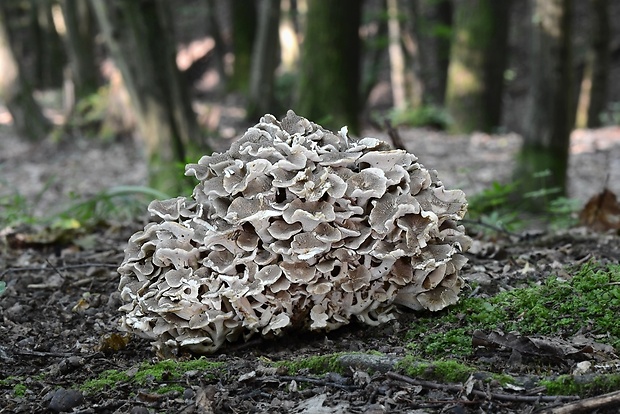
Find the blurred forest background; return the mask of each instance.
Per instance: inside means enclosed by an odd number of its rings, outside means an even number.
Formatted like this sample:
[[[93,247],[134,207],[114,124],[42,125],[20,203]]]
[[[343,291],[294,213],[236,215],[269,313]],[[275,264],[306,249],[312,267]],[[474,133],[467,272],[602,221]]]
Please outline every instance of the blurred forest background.
[[[614,23],[620,15],[620,3],[606,0],[229,0],[1,0],[0,5],[0,101],[8,108],[0,116],[2,123],[10,123],[24,140],[69,139],[86,136],[109,140],[140,139],[148,165],[150,186],[174,196],[184,189],[179,166],[213,150],[225,150],[231,139],[268,112],[280,117],[289,109],[328,128],[340,129],[345,124],[354,136],[372,128],[389,132],[398,147],[398,127],[441,129],[453,134],[515,132],[524,137],[514,175],[520,189],[510,194],[539,194],[551,199],[565,195],[570,133],[577,127],[595,128],[620,124],[620,35]],[[534,177],[546,175],[544,189]],[[540,202],[534,201],[528,208],[536,209]]]

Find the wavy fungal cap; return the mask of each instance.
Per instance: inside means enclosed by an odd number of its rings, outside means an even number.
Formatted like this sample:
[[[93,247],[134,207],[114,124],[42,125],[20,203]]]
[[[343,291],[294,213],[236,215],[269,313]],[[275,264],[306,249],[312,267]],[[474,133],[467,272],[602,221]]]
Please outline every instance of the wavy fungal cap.
[[[166,349],[183,347],[197,353],[210,353],[242,336],[246,339],[257,333],[266,336],[281,335],[287,328],[330,330],[349,323],[353,318],[373,326],[394,318],[397,304],[414,310],[428,309],[434,312],[456,302],[463,282],[458,273],[466,261],[462,253],[471,243],[459,221],[466,212],[466,198],[461,190],[446,190],[434,171],[426,170],[412,153],[393,149],[377,138],[349,138],[346,127],[335,134],[289,111],[282,122],[267,114],[226,152],[202,157],[198,163],[186,166],[186,173],[199,179],[191,198],[182,197],[152,202],[148,208],[153,220],[130,238],[119,272],[124,328],[154,341],[157,347]]]

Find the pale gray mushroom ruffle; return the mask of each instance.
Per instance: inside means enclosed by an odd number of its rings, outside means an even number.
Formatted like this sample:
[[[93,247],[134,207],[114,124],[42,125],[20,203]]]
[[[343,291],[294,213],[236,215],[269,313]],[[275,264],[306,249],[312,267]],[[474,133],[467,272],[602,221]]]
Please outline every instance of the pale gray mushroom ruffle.
[[[154,341],[159,347],[184,348],[201,353],[214,352],[227,342],[257,334],[276,337],[289,328],[331,331],[355,319],[372,326],[393,319],[396,306],[436,311],[456,302],[463,282],[458,273],[467,261],[462,254],[471,242],[458,222],[466,212],[466,198],[461,190],[446,190],[434,171],[426,170],[412,153],[392,149],[384,142],[374,138],[350,138],[345,127],[335,134],[291,112],[280,122],[270,115],[264,116],[224,153],[202,157],[198,163],[186,166],[186,173],[199,179],[191,198],[182,197],[150,203],[151,223],[130,238],[123,263],[119,268],[124,328]]]

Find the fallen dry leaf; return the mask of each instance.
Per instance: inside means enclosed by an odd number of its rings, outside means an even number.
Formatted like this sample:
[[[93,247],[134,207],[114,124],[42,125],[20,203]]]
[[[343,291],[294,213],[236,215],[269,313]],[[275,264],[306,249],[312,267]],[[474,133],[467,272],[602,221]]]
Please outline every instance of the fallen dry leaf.
[[[580,223],[596,231],[620,230],[620,205],[614,192],[605,188],[602,192],[594,196],[588,201],[579,215]]]
[[[102,336],[98,345],[97,349],[102,352],[106,353],[110,353],[117,352],[127,347],[131,339],[131,335],[126,333],[110,333]]]

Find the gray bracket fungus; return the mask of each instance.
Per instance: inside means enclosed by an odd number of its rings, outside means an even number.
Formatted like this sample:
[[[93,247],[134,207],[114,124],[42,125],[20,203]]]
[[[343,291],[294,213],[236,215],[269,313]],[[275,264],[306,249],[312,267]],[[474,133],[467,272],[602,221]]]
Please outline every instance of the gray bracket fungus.
[[[254,335],[279,336],[287,329],[333,330],[355,319],[373,326],[393,319],[398,306],[436,311],[456,302],[463,282],[458,273],[467,260],[462,254],[471,242],[458,222],[466,212],[466,198],[461,190],[446,190],[434,171],[426,170],[412,153],[393,149],[378,138],[349,138],[346,127],[335,134],[289,111],[281,122],[267,114],[224,153],[216,153],[186,166],[186,173],[199,179],[192,196],[152,202],[148,208],[153,220],[130,238],[123,263],[119,267],[124,328],[150,339],[161,349],[185,348],[198,353],[213,353],[226,343]]]

